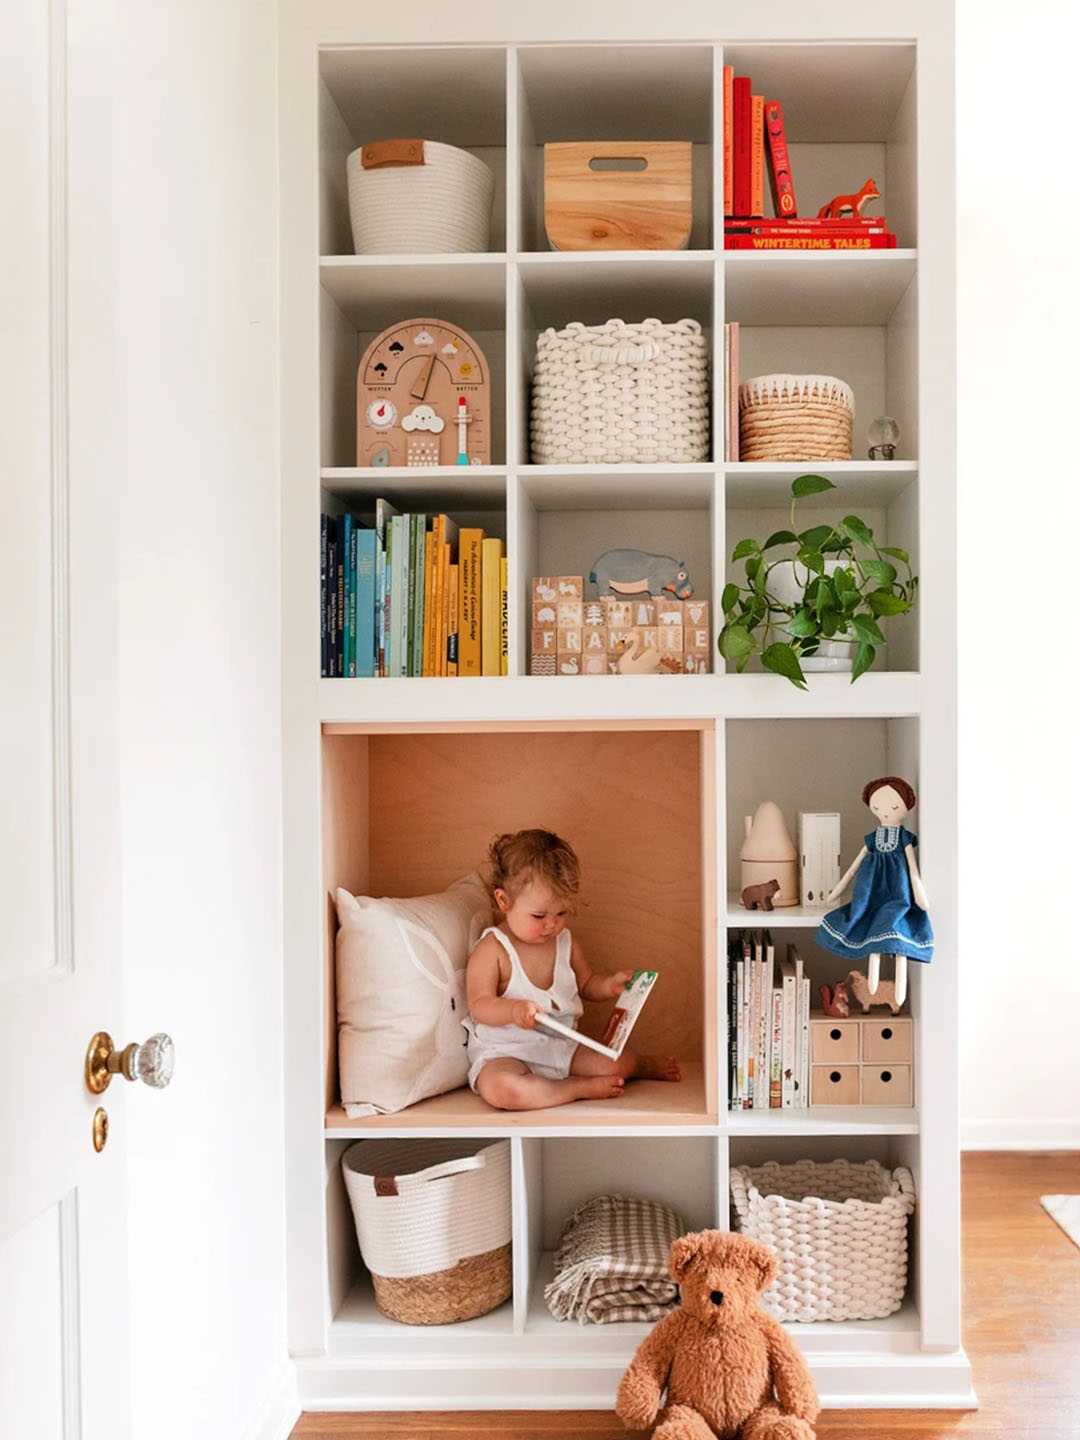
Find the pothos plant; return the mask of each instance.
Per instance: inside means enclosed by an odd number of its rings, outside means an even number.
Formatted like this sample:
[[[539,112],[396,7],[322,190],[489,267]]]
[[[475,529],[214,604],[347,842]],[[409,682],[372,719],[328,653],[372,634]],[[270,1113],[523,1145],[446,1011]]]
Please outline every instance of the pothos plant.
[[[869,525],[851,514],[837,522],[795,531],[795,512],[798,499],[836,488],[830,480],[820,475],[802,475],[791,483],[791,528],[773,533],[762,544],[751,538],[740,540],[733,549],[732,562],[744,561],[746,585],[727,583],[721,601],[725,622],[718,639],[720,653],[742,672],[751,654],[759,650],[763,665],[801,688],[807,688],[801,660],[815,654],[823,641],[845,640],[854,646],[852,683],[872,665],[878,647],[886,642],[878,621],[912,609],[919,579],[911,571],[907,551],[877,544]],[[801,595],[791,604],[770,589],[770,576],[779,564],[794,560],[806,576]]]

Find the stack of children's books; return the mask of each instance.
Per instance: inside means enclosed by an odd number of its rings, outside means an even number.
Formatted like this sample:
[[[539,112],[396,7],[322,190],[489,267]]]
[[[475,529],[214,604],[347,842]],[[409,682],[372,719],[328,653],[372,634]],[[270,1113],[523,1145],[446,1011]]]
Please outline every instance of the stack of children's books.
[[[769,930],[733,932],[730,937],[728,963],[729,1110],[807,1107],[809,1103],[810,981],[803,971],[803,962],[794,943],[786,946],[786,957],[778,962]]]
[[[507,564],[503,539],[488,536],[482,528],[460,527],[446,514],[402,513],[382,498],[376,501],[373,525],[350,513],[322,515],[320,541],[322,677],[418,677],[505,675],[508,669]]]
[[[871,179],[851,196],[835,197],[848,203],[843,207],[825,205],[815,217],[799,216],[781,101],[754,94],[751,77],[735,76],[733,66],[724,66],[724,184],[725,248],[761,250],[858,250],[896,248],[896,237],[883,216],[861,216],[861,206],[881,196]],[[772,215],[766,215],[766,175],[771,189]]]

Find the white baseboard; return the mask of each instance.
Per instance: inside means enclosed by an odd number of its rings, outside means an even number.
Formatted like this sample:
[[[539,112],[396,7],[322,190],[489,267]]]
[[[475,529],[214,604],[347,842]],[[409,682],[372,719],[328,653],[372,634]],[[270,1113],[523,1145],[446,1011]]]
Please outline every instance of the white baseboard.
[[[962,1150],[1080,1150],[1080,1118],[1039,1119],[1025,1117],[996,1119],[965,1119],[960,1122],[960,1144]]]
[[[301,1413],[295,1364],[290,1360],[285,1364],[250,1422],[243,1432],[244,1440],[287,1440]]]

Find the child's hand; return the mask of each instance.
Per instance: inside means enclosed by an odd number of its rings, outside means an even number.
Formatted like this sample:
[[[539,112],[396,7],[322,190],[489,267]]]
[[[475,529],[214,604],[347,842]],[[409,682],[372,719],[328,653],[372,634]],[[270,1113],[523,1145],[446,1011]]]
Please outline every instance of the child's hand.
[[[537,1023],[537,1017],[541,1012],[541,1007],[535,1002],[525,1000],[513,1001],[511,1012],[512,1023],[522,1028],[529,1030],[534,1029]]]
[[[634,971],[630,970],[622,970],[608,977],[609,997],[616,1000],[622,993],[626,986],[633,979]]]

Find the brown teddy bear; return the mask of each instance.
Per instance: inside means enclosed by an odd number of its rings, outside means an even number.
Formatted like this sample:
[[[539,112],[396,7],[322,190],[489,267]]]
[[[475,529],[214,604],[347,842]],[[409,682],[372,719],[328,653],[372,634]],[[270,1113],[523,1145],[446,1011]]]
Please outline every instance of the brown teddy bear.
[[[663,1318],[643,1341],[617,1390],[616,1413],[628,1429],[644,1429],[656,1423],[664,1389],[667,1399],[652,1440],[731,1440],[738,1434],[745,1440],[814,1440],[813,1424],[820,1409],[817,1394],[803,1357],[780,1323],[758,1306],[758,1295],[776,1278],[776,1259],[766,1247],[736,1232],[704,1231],[679,1237],[670,1248],[669,1267],[681,1291],[681,1306]]]

